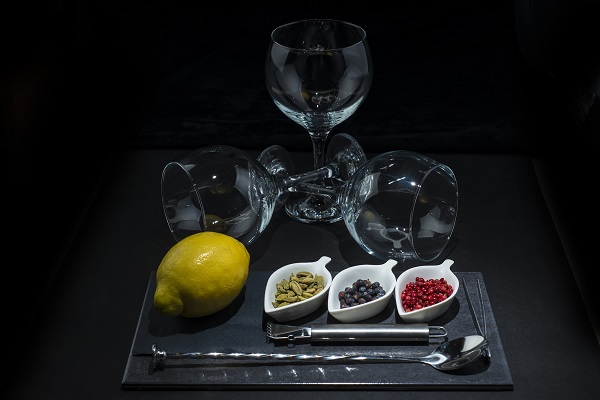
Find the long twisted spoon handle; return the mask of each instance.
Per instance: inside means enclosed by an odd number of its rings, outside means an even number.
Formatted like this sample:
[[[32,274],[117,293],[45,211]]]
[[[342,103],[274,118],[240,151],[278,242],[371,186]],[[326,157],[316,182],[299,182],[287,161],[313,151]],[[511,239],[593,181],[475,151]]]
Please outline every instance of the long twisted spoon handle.
[[[264,360],[281,361],[304,362],[334,362],[339,361],[348,362],[352,361],[357,362],[422,362],[427,363],[427,356],[423,358],[418,358],[391,356],[367,356],[333,355],[299,354],[267,353],[228,353],[212,352],[206,353],[196,352],[167,354],[165,350],[159,349],[154,343],[152,346],[154,369],[160,369],[164,367],[167,358],[188,359],[222,359],[245,360]]]

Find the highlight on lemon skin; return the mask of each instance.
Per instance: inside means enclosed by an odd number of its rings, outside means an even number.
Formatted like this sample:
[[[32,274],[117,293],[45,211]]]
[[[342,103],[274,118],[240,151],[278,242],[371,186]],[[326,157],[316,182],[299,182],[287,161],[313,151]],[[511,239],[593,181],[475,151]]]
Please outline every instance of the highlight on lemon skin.
[[[222,310],[232,303],[242,290],[248,277],[250,260],[250,256],[245,246],[233,237],[220,233],[207,231],[194,234],[185,238],[173,246],[167,253],[159,265],[156,275],[156,287],[154,295],[154,307],[159,313],[169,316],[180,316],[190,318],[195,318],[210,315]]]

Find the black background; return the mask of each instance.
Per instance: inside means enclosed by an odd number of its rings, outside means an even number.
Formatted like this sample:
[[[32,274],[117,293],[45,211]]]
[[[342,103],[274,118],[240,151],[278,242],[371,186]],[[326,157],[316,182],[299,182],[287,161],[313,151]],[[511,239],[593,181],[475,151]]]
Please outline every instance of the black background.
[[[134,1],[86,2],[72,1],[20,2],[2,7],[2,123],[9,156],[4,158],[6,177],[3,190],[4,222],[5,285],[18,294],[8,297],[5,320],[22,327],[12,342],[23,343],[27,329],[47,293],[110,160],[121,150],[133,148],[191,148],[217,143],[259,150],[276,143],[293,150],[310,150],[309,135],[280,113],[268,96],[264,83],[264,55],[272,28],[296,19],[325,17],[348,20],[366,29],[376,72],[368,98],[355,115],[334,130],[352,134],[369,153],[398,148],[424,152],[528,154],[544,162],[554,196],[576,259],[592,258],[594,224],[595,160],[599,134],[598,66],[597,1],[512,1],[438,0],[394,3],[314,1],[282,5],[278,2],[206,4],[202,2]],[[581,209],[591,210],[582,219]]]

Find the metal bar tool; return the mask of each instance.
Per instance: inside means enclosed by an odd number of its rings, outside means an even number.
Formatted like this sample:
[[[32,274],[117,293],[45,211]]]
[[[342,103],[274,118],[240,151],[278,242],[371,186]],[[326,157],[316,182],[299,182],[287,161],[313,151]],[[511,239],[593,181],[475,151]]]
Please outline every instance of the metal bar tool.
[[[478,292],[479,304],[481,311],[482,320],[483,326],[483,330],[480,324],[474,309],[466,283],[463,277],[462,281],[468,304],[469,308],[477,330],[478,334],[482,336],[488,341],[487,328],[487,323],[486,319],[485,306],[483,300],[481,285],[479,278],[477,281]],[[491,357],[491,353],[488,345],[483,351],[483,356],[489,361]]]
[[[309,326],[302,326],[282,325],[268,322],[266,334],[267,342],[287,342],[287,344],[293,344],[297,341],[321,342],[325,341],[338,342],[381,341],[403,341],[437,343],[443,343],[447,338],[447,330],[441,326],[429,326],[425,323],[419,324],[316,324]]]

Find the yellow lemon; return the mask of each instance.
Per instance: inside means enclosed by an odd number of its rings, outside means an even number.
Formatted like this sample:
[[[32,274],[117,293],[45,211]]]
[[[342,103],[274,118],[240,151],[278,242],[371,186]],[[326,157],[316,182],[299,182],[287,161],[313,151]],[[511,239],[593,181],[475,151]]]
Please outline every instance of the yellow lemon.
[[[228,306],[240,293],[246,282],[249,270],[250,256],[245,246],[235,238],[221,233],[207,231],[194,234],[181,240],[169,250],[159,265],[156,275],[156,289],[154,295],[154,305],[156,310],[163,315],[174,316],[180,315],[191,318],[206,316],[217,312]]]

